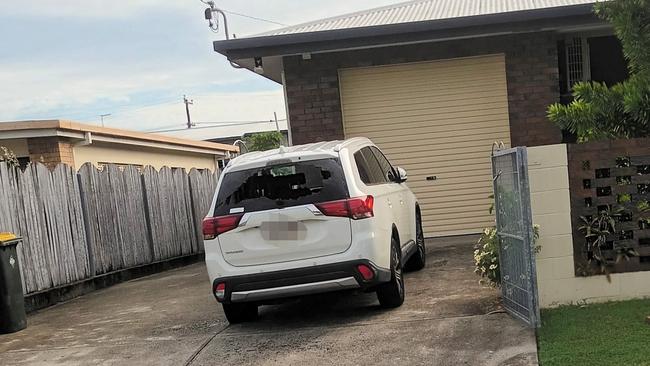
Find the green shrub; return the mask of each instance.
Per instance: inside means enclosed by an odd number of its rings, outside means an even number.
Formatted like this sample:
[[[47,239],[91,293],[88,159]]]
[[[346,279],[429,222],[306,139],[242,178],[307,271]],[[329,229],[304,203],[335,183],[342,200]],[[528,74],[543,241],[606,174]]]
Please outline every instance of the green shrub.
[[[268,132],[263,132],[252,134],[244,140],[249,151],[264,151],[279,148],[282,144],[284,140],[284,136],[281,132],[276,131],[272,131]]]
[[[501,281],[499,263],[499,248],[496,227],[485,228],[478,241],[474,252],[475,268],[475,273],[479,274],[482,278],[480,283],[486,283],[492,286],[498,286]]]
[[[15,154],[10,150],[4,146],[0,146],[0,162],[6,162],[9,166],[18,167],[19,163],[17,158]]]
[[[554,104],[548,107],[548,118],[561,128],[575,133],[578,137],[579,142],[607,139],[648,137],[650,134],[650,0],[615,0],[596,3],[595,12],[601,18],[610,22],[622,44],[624,54],[629,63],[630,79],[610,86],[597,82],[580,82],[573,86],[574,101],[568,105]]]
[[[501,278],[499,262],[499,241],[496,227],[485,228],[475,247],[474,255],[475,267],[475,272],[482,277],[480,282],[494,287],[500,286],[501,282]],[[535,224],[533,238],[534,252],[538,253],[542,247],[535,245],[539,236],[539,226]]]

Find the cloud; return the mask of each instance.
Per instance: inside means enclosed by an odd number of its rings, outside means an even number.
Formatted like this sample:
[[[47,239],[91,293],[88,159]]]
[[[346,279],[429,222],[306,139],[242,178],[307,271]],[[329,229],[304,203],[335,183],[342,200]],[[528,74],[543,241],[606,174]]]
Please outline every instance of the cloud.
[[[145,15],[153,9],[168,9],[180,11],[193,7],[200,8],[204,5],[197,1],[178,0],[146,0],[41,0],[39,1],[4,1],[0,2],[0,14],[7,16],[59,17],[72,18],[119,18]]]
[[[134,128],[142,130],[153,127],[159,130],[179,130],[165,133],[171,135],[196,139],[205,139],[238,135],[247,132],[274,130],[275,126],[273,112],[277,113],[281,130],[286,128],[285,109],[282,88],[271,91],[231,93],[211,93],[193,97],[193,103],[190,107],[192,121],[197,122],[196,129],[185,130],[186,122],[185,106],[182,101],[117,115],[115,119],[109,117],[106,121],[111,127]],[[250,123],[254,121],[266,121],[270,122],[262,123]],[[238,122],[246,122],[246,124],[233,125]]]
[[[273,110],[284,116],[283,100],[280,86],[247,71],[232,69],[224,58],[212,51],[211,42],[224,37],[223,33],[211,34],[202,15],[206,5],[197,0],[43,0],[30,2],[16,1],[0,1],[0,44],[4,45],[0,64],[0,120],[64,118],[97,123],[99,114],[113,113],[106,121],[121,127],[148,129],[176,123],[182,124],[185,118],[180,98],[186,93],[197,102],[191,109],[198,120],[251,120],[271,118]],[[313,0],[285,0],[263,1],[216,0],[223,9],[289,24],[293,24],[401,1],[397,0],[331,0],[326,2]],[[230,14],[228,16],[231,32],[243,35],[263,32],[280,26]],[[225,128],[210,131],[230,132]],[[256,128],[250,125],[240,130]]]
[[[172,69],[166,65],[114,65],[99,63],[87,65],[52,65],[47,69],[38,64],[20,64],[4,65],[0,71],[0,79],[3,85],[12,86],[0,88],[0,120],[55,117],[78,118],[90,115],[110,112],[118,107],[138,102],[138,95],[151,95],[155,99],[175,97],[179,98],[183,93],[203,92],[219,86],[223,89],[250,80],[255,77],[242,72],[232,73],[226,62],[211,61]],[[100,104],[104,104],[104,109],[95,109]],[[142,100],[141,103],[151,103],[151,100]],[[274,88],[269,81],[267,88]]]

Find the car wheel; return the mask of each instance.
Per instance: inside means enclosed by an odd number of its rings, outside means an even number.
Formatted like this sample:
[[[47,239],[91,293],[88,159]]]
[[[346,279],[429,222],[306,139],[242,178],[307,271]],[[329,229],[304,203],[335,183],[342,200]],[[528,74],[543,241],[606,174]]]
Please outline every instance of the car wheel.
[[[392,239],[391,248],[391,278],[390,282],[380,285],[377,290],[377,296],[381,306],[385,308],[396,308],[403,304],[405,292],[404,289],[404,282],[402,270],[401,255],[400,251],[398,249],[399,246],[394,238]]]
[[[409,271],[415,271],[420,270],[424,268],[426,264],[426,249],[421,219],[419,211],[416,216],[416,247],[417,245],[416,253],[413,254],[406,264],[405,268]]]
[[[256,320],[258,315],[258,305],[251,303],[243,303],[239,304],[222,304],[225,315],[230,324],[235,324],[250,321]]]

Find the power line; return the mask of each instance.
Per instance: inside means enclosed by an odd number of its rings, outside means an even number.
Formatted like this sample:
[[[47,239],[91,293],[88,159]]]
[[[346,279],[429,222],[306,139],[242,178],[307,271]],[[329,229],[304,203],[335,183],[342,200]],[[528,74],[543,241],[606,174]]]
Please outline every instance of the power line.
[[[195,123],[200,125],[202,124],[205,125],[207,124],[216,125],[227,125],[245,123],[245,124],[260,123],[273,123],[276,121],[268,119],[270,120],[245,121],[230,121],[210,122],[203,122]],[[286,119],[280,119],[277,121],[286,121]]]
[[[102,110],[110,109],[113,117],[116,115],[121,115],[154,107],[165,105],[179,104],[183,102],[178,100],[176,96],[172,98],[162,98],[143,105],[131,104],[126,104],[115,106],[103,106]],[[55,117],[60,118],[75,119],[80,120],[98,116],[97,112],[90,112],[89,109],[77,109],[72,111],[63,111],[59,114],[54,116],[50,115],[45,117],[49,118]],[[215,92],[213,93],[204,93],[199,95],[199,97],[209,98],[212,97],[218,97],[222,95],[221,92]],[[276,95],[276,93],[254,93],[254,96],[259,97],[267,97]]]
[[[110,109],[115,110],[110,114],[115,115],[119,115],[131,112],[138,111],[158,106],[176,104],[180,103],[176,98],[172,99],[167,99],[161,100],[140,106],[131,104],[129,105],[123,105],[106,108],[107,107],[101,107],[104,109]],[[61,112],[61,117],[64,118],[77,119],[81,120],[92,117],[96,116],[95,112],[85,112],[89,109],[83,110],[80,109],[72,112],[66,111]],[[135,108],[127,108],[131,106]]]
[[[251,19],[259,21],[265,22],[282,26],[289,26],[286,24],[266,19],[248,15],[240,13],[222,9],[223,12],[234,15]]]
[[[228,122],[224,121],[218,122],[196,122],[194,123],[196,127],[191,128],[194,130],[197,129],[205,129],[225,127],[239,126],[246,125],[268,123],[275,123],[275,120],[263,120],[259,121],[236,121]],[[154,132],[156,133],[169,132],[185,131],[189,130],[185,126],[185,128],[162,129],[154,130],[149,130],[146,132]],[[288,119],[278,119],[278,121],[285,121]]]

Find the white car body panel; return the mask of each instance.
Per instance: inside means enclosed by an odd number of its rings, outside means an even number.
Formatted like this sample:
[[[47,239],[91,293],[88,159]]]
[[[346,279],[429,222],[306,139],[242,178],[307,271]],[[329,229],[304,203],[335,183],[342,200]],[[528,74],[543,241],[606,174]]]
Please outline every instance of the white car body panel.
[[[405,183],[391,183],[366,186],[361,180],[353,154],[366,146],[375,146],[367,138],[356,138],[348,140],[282,148],[266,152],[246,154],[232,160],[222,173],[217,188],[218,193],[224,177],[231,172],[272,165],[276,162],[290,162],[335,158],[339,160],[345,176],[349,197],[363,197],[369,195],[374,197],[374,217],[356,220],[347,218],[319,216],[313,204],[246,213],[237,228],[205,242],[205,260],[211,283],[219,278],[248,275],[331,264],[363,259],[371,262],[380,268],[390,269],[390,248],[393,229],[397,230],[402,248],[416,239],[416,199]],[[297,222],[307,230],[303,240],[266,240],[261,233],[260,226],[267,222],[279,222],[284,221]],[[216,192],[208,216],[215,212],[217,197]]]
[[[250,266],[299,260],[325,256],[344,252],[350,247],[351,237],[350,218],[323,216],[314,205],[307,205],[257,212],[247,213],[243,216],[239,227],[223,234],[217,238],[226,262],[234,266]],[[275,238],[269,241],[269,236],[273,235],[265,225],[293,222],[298,227],[293,238],[287,239]]]

